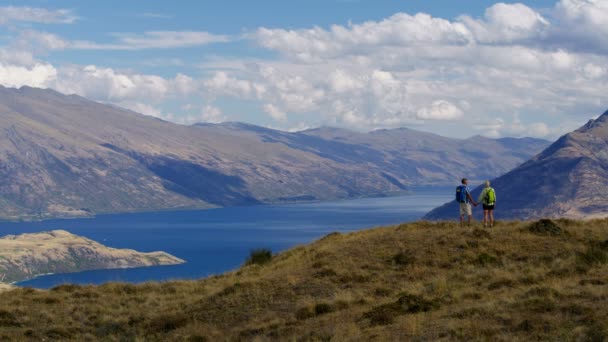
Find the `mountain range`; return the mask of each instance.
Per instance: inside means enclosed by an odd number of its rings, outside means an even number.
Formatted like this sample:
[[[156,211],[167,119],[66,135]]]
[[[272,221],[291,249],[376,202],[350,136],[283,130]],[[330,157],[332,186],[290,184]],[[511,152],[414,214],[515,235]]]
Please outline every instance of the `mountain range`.
[[[74,95],[65,95],[52,90],[23,87],[19,89],[0,87],[0,216],[5,219],[39,219],[53,217],[85,216],[101,213],[172,209],[186,209],[313,200],[325,200],[389,194],[406,191],[410,186],[452,184],[464,174],[473,179],[492,178],[510,170],[541,151],[550,142],[529,138],[490,139],[478,136],[467,139],[455,139],[409,129],[376,130],[366,133],[326,127],[298,132],[286,132],[240,123],[179,125],[117,107],[99,103]]]
[[[608,111],[596,119],[590,121],[580,128],[561,137],[542,152],[516,168],[492,181],[492,187],[496,190],[497,196],[496,215],[501,218],[527,219],[545,217],[590,218],[608,216]],[[452,201],[428,213],[425,218],[430,220],[453,218],[458,211],[456,202]],[[482,188],[478,187],[472,192],[474,199],[481,192]]]

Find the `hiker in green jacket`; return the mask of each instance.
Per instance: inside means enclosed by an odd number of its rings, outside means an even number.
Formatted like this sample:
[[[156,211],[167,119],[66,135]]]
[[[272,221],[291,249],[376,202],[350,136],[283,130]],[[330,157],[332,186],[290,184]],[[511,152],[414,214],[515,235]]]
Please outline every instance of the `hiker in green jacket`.
[[[494,211],[496,200],[496,193],[494,189],[490,185],[490,181],[485,181],[485,186],[480,195],[477,201],[482,203],[484,214],[483,223],[486,228],[489,222],[489,227],[493,227],[494,221],[493,211]]]

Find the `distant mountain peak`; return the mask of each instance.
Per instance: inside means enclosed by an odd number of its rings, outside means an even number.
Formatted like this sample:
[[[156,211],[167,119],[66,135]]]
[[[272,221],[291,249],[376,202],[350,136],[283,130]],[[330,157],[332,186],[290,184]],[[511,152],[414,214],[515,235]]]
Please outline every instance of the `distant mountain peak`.
[[[546,217],[592,218],[608,216],[608,111],[595,120],[591,120],[577,130],[564,135],[535,157],[509,172],[493,180],[492,185],[496,191],[499,199],[496,216],[503,218],[528,219]],[[457,211],[457,205],[453,200],[425,215],[427,219],[437,219],[454,218]],[[474,198],[482,191],[480,186],[473,191]]]

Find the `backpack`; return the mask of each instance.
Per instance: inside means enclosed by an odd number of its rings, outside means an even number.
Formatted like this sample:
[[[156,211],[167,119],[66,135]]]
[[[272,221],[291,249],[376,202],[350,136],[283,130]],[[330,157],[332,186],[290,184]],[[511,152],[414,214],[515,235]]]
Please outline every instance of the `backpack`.
[[[465,185],[461,185],[456,188],[456,201],[460,203],[466,203],[467,198],[466,195],[466,187]]]
[[[493,188],[488,188],[485,195],[484,202],[489,205],[491,205],[495,203],[496,201],[496,197],[495,192]]]

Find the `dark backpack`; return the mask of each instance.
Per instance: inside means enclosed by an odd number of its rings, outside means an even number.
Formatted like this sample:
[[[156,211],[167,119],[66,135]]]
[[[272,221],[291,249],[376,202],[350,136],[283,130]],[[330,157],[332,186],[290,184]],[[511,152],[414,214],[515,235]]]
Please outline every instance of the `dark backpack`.
[[[456,188],[456,201],[460,203],[466,203],[467,198],[466,195],[467,194],[465,185],[461,185]]]

